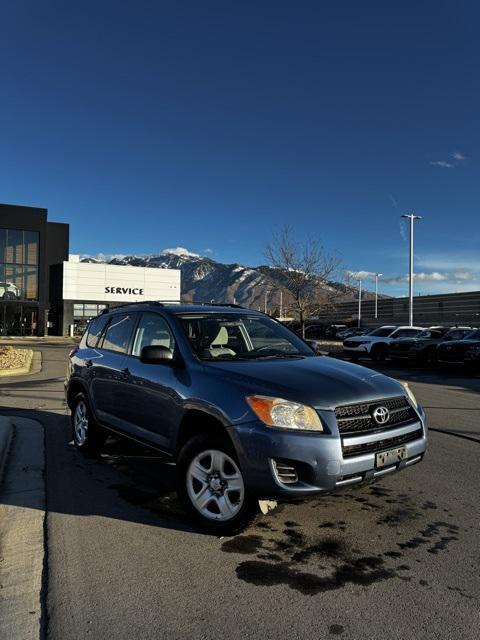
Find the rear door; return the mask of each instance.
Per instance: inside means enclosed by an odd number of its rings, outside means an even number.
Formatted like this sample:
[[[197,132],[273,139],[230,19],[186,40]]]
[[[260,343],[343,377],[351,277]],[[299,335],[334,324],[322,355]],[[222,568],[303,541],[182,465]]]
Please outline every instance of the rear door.
[[[125,369],[125,360],[133,335],[138,316],[137,312],[113,314],[100,342],[97,348],[100,357],[95,359],[92,364],[92,376],[91,391],[96,415],[101,422],[109,426],[123,430],[128,427],[125,417],[125,409],[129,401],[125,396],[128,375]]]
[[[141,349],[146,346],[157,345],[169,348],[175,356],[177,347],[173,332],[162,315],[152,312],[143,312],[137,325],[130,355],[125,360],[123,366],[128,372],[128,381],[125,387],[125,398],[129,401],[124,414],[139,438],[152,442],[164,450],[169,451],[173,430],[179,419],[181,408],[181,398],[180,393],[185,375],[184,369],[179,369],[173,364],[147,364],[140,361]]]

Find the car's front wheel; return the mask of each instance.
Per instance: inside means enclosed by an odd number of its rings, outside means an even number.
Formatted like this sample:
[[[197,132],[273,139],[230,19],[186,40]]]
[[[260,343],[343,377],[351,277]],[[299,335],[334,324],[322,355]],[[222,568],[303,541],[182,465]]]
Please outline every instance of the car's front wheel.
[[[181,451],[177,462],[178,488],[179,497],[187,512],[204,528],[214,533],[222,534],[233,533],[243,528],[252,517],[254,503],[247,490],[244,477],[233,448],[225,438],[208,435],[199,435],[188,442]]]
[[[73,441],[77,449],[90,453],[97,453],[106,441],[106,433],[95,421],[92,415],[88,401],[84,393],[78,393],[75,397],[72,404],[71,419],[72,435]]]

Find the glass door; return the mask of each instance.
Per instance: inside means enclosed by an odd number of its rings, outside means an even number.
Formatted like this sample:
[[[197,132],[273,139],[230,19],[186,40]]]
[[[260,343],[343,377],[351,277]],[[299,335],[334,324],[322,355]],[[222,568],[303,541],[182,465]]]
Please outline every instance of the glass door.
[[[36,308],[31,308],[27,306],[23,306],[22,319],[22,335],[29,336],[37,336],[38,320],[38,313]]]
[[[2,331],[3,335],[8,335],[17,336],[22,335],[22,305],[19,303],[9,303],[4,305],[4,315]]]

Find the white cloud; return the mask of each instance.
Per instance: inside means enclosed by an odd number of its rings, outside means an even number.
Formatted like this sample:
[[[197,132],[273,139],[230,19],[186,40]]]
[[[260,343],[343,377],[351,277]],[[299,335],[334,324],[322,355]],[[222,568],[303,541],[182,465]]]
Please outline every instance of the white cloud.
[[[437,272],[425,273],[427,272],[414,273],[414,280],[424,282],[441,282],[449,280],[449,275],[444,273]],[[391,276],[387,276],[382,278],[381,282],[389,285],[396,284],[408,283],[409,279],[408,273],[407,275]]]
[[[431,161],[430,164],[434,166],[437,166],[443,168],[453,168],[456,166],[455,165],[446,161],[440,160],[438,161]]]
[[[374,279],[376,274],[374,273],[376,272],[364,271],[346,271],[346,276],[353,279],[358,280],[365,280]]]
[[[466,156],[461,153],[457,151],[452,154],[452,156],[456,161],[461,162],[466,160]]]
[[[449,279],[449,276],[450,275],[438,272],[425,273],[415,273],[415,279],[421,281],[429,282],[436,281],[445,281]]]
[[[204,249],[204,253],[209,254],[213,254],[213,249],[209,248],[205,248],[207,249]]]
[[[161,251],[161,254],[171,254],[175,255],[180,256],[199,257],[199,254],[191,252],[187,249],[183,247],[177,247],[173,248],[168,248]]]
[[[81,254],[81,259],[92,259],[97,260],[100,262],[108,262],[114,259],[118,259],[121,260],[125,258],[127,254],[109,254],[99,253],[95,255],[87,254]]]

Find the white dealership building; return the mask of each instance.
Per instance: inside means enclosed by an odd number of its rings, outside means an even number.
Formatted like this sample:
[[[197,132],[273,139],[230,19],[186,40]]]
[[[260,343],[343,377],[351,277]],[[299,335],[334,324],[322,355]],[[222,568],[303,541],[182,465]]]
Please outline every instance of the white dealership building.
[[[61,315],[63,319],[62,333],[81,332],[90,318],[96,316],[105,306],[115,306],[128,303],[154,300],[167,302],[180,302],[181,284],[181,270],[163,268],[137,267],[129,265],[116,265],[94,262],[81,262],[79,256],[69,255],[69,261],[63,262],[60,276],[56,280],[58,289],[61,283],[61,295],[51,297],[62,300],[63,307]]]

